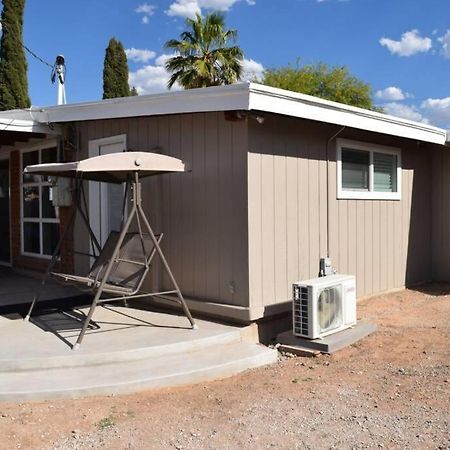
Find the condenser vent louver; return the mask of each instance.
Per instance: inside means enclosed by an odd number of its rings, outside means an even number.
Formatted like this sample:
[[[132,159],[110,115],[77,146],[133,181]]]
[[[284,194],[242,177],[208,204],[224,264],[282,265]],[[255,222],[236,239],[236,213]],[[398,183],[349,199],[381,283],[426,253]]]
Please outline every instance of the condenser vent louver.
[[[294,335],[305,337],[313,339],[325,336],[349,327],[356,323],[356,294],[355,277],[347,275],[332,275],[293,284],[293,331]]]

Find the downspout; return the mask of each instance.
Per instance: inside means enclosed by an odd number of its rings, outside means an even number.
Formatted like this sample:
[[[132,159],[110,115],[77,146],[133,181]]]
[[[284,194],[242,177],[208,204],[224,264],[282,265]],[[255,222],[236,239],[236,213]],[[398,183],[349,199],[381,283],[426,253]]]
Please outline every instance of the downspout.
[[[326,158],[327,162],[326,167],[326,190],[327,194],[326,199],[327,197],[326,207],[327,211],[326,218],[326,255],[328,259],[330,256],[330,218],[329,220],[330,212],[330,203],[329,196],[330,198],[329,185],[329,146],[332,141],[337,138],[337,137],[347,126],[342,126],[334,135],[329,138],[326,144]]]

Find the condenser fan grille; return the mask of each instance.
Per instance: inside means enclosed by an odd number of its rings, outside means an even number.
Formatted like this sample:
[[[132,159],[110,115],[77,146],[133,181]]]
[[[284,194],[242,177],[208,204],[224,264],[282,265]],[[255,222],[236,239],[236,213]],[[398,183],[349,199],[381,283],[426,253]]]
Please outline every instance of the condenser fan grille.
[[[308,335],[308,299],[309,299],[307,287],[300,287],[294,285],[294,312],[293,310],[294,318],[294,333],[302,335]]]
[[[329,287],[321,290],[320,291],[317,303],[317,319],[320,332],[325,332],[340,327],[342,324],[342,302],[340,290],[338,287]]]

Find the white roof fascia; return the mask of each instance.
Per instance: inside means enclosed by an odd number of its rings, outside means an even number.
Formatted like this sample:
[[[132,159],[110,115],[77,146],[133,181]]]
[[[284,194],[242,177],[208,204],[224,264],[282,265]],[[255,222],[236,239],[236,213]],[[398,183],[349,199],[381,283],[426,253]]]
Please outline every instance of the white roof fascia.
[[[248,82],[231,85],[171,92],[167,93],[111,99],[101,101],[46,107],[39,112],[35,109],[34,113],[39,121],[40,113],[44,115],[46,121],[55,123],[90,120],[171,114],[236,110],[248,110]]]
[[[344,126],[443,145],[450,139],[445,130],[422,123],[412,121],[307,95],[270,87],[254,83],[239,83],[232,85],[168,92],[157,94],[128,97],[74,104],[0,112],[0,124],[11,127],[13,118],[16,126],[23,126],[22,131],[28,126],[28,131],[33,131],[49,133],[57,130],[50,130],[51,124],[79,121],[172,114],[208,112],[234,110],[253,110],[284,115]],[[22,125],[21,120],[25,121]]]
[[[60,134],[61,130],[60,126],[56,125],[49,125],[37,122],[31,121],[20,120],[14,119],[9,121],[6,119],[0,118],[0,131],[11,131],[29,133],[40,133],[52,135]]]
[[[270,87],[253,83],[249,85],[250,94],[249,105],[250,110],[256,110],[334,124],[390,135],[443,145],[446,141],[446,131],[436,127],[368,110],[330,101],[307,95]]]
[[[55,124],[49,124],[47,120],[41,120],[44,119],[42,110],[34,111],[31,109],[24,109],[22,110],[13,110],[0,112],[0,131],[11,131],[29,133],[42,133],[52,135],[61,134],[61,127]]]

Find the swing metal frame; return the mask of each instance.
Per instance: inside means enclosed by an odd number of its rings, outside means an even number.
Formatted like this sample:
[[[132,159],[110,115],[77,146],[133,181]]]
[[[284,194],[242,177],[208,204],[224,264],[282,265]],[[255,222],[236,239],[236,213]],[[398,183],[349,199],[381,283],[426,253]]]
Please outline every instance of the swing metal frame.
[[[128,160],[131,153],[135,153],[136,169],[121,173],[121,179],[112,182],[126,182],[122,213],[122,226],[113,246],[113,251],[104,258],[105,262],[95,276],[80,277],[75,275],[52,272],[60,256],[62,244],[74,226],[76,216],[80,216],[89,234],[91,253],[73,252],[95,257],[97,261],[107,245],[102,249],[90,224],[84,185],[84,181],[112,181],[110,174],[84,174],[80,171],[75,170],[59,172],[59,176],[67,176],[75,178],[75,186],[70,217],[55,248],[39,289],[34,296],[27,314],[24,320],[29,321],[35,305],[39,302],[45,289],[46,284],[50,276],[54,276],[57,280],[74,285],[81,290],[90,291],[93,295],[92,302],[76,342],[71,349],[77,350],[82,342],[98,304],[111,301],[136,299],[148,297],[161,298],[175,302],[179,304],[193,329],[198,329],[196,325],[174,276],[160,246],[162,235],[155,235],[142,206],[142,190],[141,177],[151,175],[170,172],[172,170],[157,170],[145,173],[139,169],[141,152],[126,152]],[[156,292],[143,292],[141,288],[153,258],[157,253],[171,285],[172,289]],[[120,263],[141,265],[140,277],[133,288],[125,288],[119,284],[110,282],[110,276],[114,268]],[[131,261],[120,254],[124,241],[129,234],[138,235],[143,254],[145,258],[141,261]],[[30,173],[48,175],[51,171],[50,165],[28,166],[25,170]],[[129,189],[131,193],[131,209],[125,214]],[[138,231],[130,233],[130,227],[135,219]],[[148,255],[144,253],[150,242],[153,246]],[[107,155],[89,159],[101,159]],[[117,153],[113,158],[119,160]],[[82,160],[83,164],[89,160]],[[159,157],[164,155],[155,155]]]

